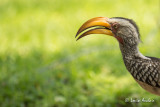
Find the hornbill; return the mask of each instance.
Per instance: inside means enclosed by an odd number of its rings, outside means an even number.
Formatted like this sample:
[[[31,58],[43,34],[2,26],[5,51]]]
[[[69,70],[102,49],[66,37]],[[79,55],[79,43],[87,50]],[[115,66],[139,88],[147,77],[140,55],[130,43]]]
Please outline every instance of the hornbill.
[[[93,18],[84,23],[79,29],[76,35],[77,39],[78,40],[83,37],[92,34],[104,34],[109,35],[114,37],[118,40],[124,63],[127,69],[140,86],[149,92],[156,95],[160,96],[160,59],[158,58],[145,56],[140,52],[138,48],[138,44],[141,42],[139,30],[136,24],[133,20],[127,18],[119,17],[108,18],[106,17],[95,17],[97,18]]]

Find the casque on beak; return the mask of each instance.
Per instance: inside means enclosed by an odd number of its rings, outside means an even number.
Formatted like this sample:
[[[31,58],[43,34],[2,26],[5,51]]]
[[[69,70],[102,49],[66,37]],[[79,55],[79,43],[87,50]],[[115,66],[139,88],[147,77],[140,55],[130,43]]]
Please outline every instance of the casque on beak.
[[[114,35],[111,30],[111,26],[108,22],[108,19],[110,18],[104,17],[95,17],[97,18],[93,18],[84,23],[79,29],[75,37],[77,37],[81,32],[82,34],[77,38],[77,40],[78,40],[83,37],[91,34],[104,34],[112,36],[114,36]],[[90,29],[88,28],[92,28],[93,26],[94,28],[87,31],[83,33],[82,32],[85,30]]]

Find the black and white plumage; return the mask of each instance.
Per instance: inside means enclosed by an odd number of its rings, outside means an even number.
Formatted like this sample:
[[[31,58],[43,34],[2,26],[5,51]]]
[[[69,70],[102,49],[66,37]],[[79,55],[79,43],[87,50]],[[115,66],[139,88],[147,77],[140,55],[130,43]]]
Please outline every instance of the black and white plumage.
[[[97,17],[92,19],[91,19],[82,25],[80,29],[78,31],[76,35],[76,37],[82,32],[90,28],[94,27],[94,29],[91,29],[83,33],[79,36],[77,40],[81,38],[90,34],[106,34],[114,37],[118,40],[124,63],[127,69],[131,74],[135,80],[139,83],[141,87],[148,91],[152,93],[160,96],[160,59],[158,58],[143,56],[145,55],[141,54],[138,48],[138,44],[141,42],[140,37],[139,30],[136,24],[133,20],[125,18],[119,17],[108,18],[106,17]]]

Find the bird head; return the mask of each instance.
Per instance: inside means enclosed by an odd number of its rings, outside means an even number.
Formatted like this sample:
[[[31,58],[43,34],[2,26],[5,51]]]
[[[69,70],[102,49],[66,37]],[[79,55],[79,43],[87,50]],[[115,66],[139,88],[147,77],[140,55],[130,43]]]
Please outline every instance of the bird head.
[[[130,46],[128,47],[135,45],[137,46],[140,41],[140,36],[138,28],[134,21],[130,19],[119,17],[108,18],[106,17],[95,17],[97,18],[93,18],[84,23],[79,29],[76,35],[76,38],[79,34],[80,36],[76,39],[79,40],[81,38],[91,34],[104,34],[112,36],[116,38],[122,46],[125,45]]]

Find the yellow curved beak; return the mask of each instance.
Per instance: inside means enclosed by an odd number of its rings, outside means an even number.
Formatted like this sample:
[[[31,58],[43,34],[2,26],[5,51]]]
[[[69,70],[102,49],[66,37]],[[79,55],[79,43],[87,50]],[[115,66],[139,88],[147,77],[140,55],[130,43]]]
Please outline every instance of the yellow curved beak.
[[[110,18],[104,17],[95,17],[97,18],[93,18],[84,23],[79,29],[75,37],[76,37],[81,33],[82,33],[78,38],[76,39],[78,40],[83,37],[91,34],[104,34],[112,36],[114,36],[114,35],[111,30],[111,25],[106,21]],[[89,28],[90,28],[92,27],[96,27],[93,29],[91,29],[85,32],[83,34],[82,32],[86,30]]]

